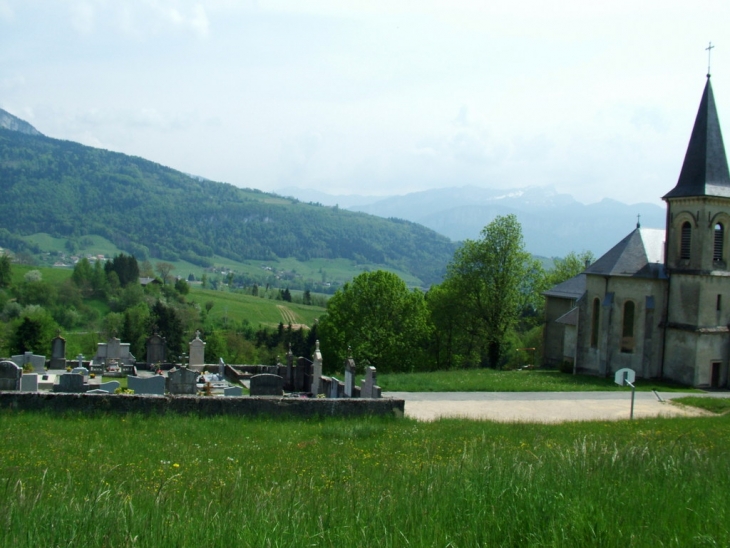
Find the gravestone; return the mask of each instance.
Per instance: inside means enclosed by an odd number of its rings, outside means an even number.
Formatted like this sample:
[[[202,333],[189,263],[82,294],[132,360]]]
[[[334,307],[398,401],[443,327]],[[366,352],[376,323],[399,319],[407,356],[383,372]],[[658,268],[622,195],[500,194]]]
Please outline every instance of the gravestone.
[[[165,391],[166,379],[160,375],[156,375],[152,377],[144,378],[131,376],[127,378],[128,388],[134,392],[134,394],[145,395],[164,395]]]
[[[223,395],[229,397],[236,397],[243,396],[243,391],[241,387],[239,386],[233,386],[229,387],[225,387],[223,391]]]
[[[315,395],[318,395],[320,392],[320,386],[322,374],[322,369],[323,365],[321,352],[319,346],[319,342],[317,339],[315,347],[315,351],[313,355],[312,370],[311,392]]]
[[[24,392],[38,392],[38,382],[39,376],[35,373],[26,373],[21,376],[21,381],[20,390]]]
[[[11,360],[22,369],[26,364],[30,364],[34,373],[45,374],[45,356],[35,355],[31,352],[25,352],[24,354],[12,356]]]
[[[146,344],[146,364],[149,365],[161,363],[165,363],[166,359],[166,339],[156,333],[147,339]]]
[[[22,368],[13,362],[11,361],[0,361],[0,391],[15,391],[20,390],[20,386],[22,373]]]
[[[84,380],[83,375],[75,373],[66,373],[61,375],[60,375],[58,384],[53,387],[54,392],[80,393],[85,391]]]
[[[52,340],[51,347],[50,369],[65,369],[67,364],[66,361],[66,340],[62,337],[58,336]]]
[[[72,369],[71,373],[78,374],[84,376],[84,377],[89,376],[89,371],[86,367],[81,366],[73,369]]]
[[[225,375],[225,363],[223,359],[224,358],[219,358],[218,376],[218,380],[223,380]]]
[[[198,372],[185,367],[170,372],[168,373],[167,386],[168,392],[173,395],[197,395],[197,381],[200,376]]]
[[[294,390],[294,376],[293,366],[294,358],[291,347],[291,343],[289,343],[288,351],[286,357],[287,364],[286,369],[285,388],[289,390]]]
[[[106,395],[110,393],[109,392],[105,390],[101,389],[94,389],[86,391],[86,394],[102,394]]]
[[[189,365],[194,366],[205,365],[205,347],[206,343],[199,338],[200,332],[196,330],[196,337],[189,344]]]
[[[356,375],[356,365],[354,360],[351,355],[350,355],[345,362],[345,370],[344,393],[345,397],[354,397],[354,391]]]
[[[367,366],[365,371],[366,375],[365,379],[361,383],[361,398],[371,398],[378,397],[375,389],[376,383],[376,368],[371,366]]]
[[[249,391],[251,396],[283,396],[283,379],[281,376],[270,374],[259,374],[251,377]]]
[[[121,386],[119,381],[111,381],[107,382],[98,384],[98,390],[108,393],[114,393]]]
[[[121,340],[115,337],[111,337],[107,342],[106,351],[106,365],[108,365],[112,362],[118,365],[121,358]]]

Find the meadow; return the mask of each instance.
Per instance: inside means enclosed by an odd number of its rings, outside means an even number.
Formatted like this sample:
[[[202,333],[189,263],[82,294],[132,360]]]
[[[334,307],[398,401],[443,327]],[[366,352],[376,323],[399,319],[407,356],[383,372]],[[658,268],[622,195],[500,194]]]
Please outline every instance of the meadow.
[[[425,424],[406,419],[315,420],[308,421],[167,416],[54,416],[44,413],[16,413],[5,410],[0,413],[0,517],[0,547],[53,546],[454,546],[724,546],[730,544],[730,459],[730,420],[729,416],[545,425],[446,420]]]
[[[501,392],[562,392],[585,391],[626,391],[630,388],[617,386],[612,378],[604,378],[586,375],[574,375],[554,370],[524,370],[502,371],[486,368],[426,372],[386,374],[378,374],[378,383],[384,391],[407,392],[470,392],[474,391]],[[702,391],[665,381],[637,379],[635,388],[640,391],[650,391],[654,389],[664,391],[698,392]]]

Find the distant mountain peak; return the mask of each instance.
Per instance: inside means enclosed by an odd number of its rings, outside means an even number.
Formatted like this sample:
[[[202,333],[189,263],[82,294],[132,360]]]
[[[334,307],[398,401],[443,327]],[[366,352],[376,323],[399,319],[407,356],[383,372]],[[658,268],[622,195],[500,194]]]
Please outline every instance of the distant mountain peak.
[[[30,135],[42,136],[42,134],[27,122],[13,115],[2,109],[0,109],[0,128],[2,128]]]

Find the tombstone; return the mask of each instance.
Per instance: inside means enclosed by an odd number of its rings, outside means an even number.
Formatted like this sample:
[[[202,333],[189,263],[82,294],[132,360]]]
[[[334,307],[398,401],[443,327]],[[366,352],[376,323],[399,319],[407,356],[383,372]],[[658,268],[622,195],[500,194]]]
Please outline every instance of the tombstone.
[[[377,397],[373,394],[375,394],[374,388],[376,384],[376,368],[371,366],[367,366],[365,371],[366,377],[361,383],[361,398],[370,398]]]
[[[166,339],[156,333],[147,339],[146,344],[146,364],[149,365],[166,362]]]
[[[66,373],[59,376],[59,383],[53,386],[53,391],[57,392],[80,393],[85,391],[83,375],[75,373]]]
[[[118,381],[111,381],[107,382],[98,384],[98,390],[102,391],[106,393],[111,393],[111,394],[115,393],[117,389],[121,387],[120,382]]]
[[[251,377],[249,391],[251,396],[283,396],[283,379],[281,376],[269,374],[259,374]]]
[[[196,337],[189,344],[189,365],[194,366],[205,365],[205,347],[206,343],[199,338],[200,332],[196,330]]]
[[[332,376],[328,396],[328,397],[333,399],[342,398],[344,395],[344,391],[345,383],[339,380]]]
[[[286,366],[285,387],[289,390],[293,390],[294,388],[293,366],[294,358],[291,348],[291,343],[289,343],[289,348],[286,357],[287,364]]]
[[[304,357],[299,357],[297,360],[297,365],[293,372],[294,380],[294,391],[299,392],[309,392],[311,388],[311,378],[312,362]]]
[[[243,396],[243,391],[241,387],[239,386],[233,386],[229,387],[225,387],[223,391],[223,395],[229,397],[236,397]]]
[[[345,372],[344,393],[345,397],[349,397],[350,398],[354,397],[354,393],[356,374],[356,363],[349,352],[349,356],[345,362]],[[349,347],[348,350],[352,350]]]
[[[185,367],[184,367],[168,373],[167,384],[168,392],[173,395],[196,395],[198,391],[197,388],[197,381],[200,376],[198,372]]]
[[[52,340],[51,347],[50,369],[65,369],[67,364],[66,355],[66,340],[59,335]]]
[[[38,392],[38,380],[39,376],[35,373],[26,373],[21,376],[20,383],[20,391],[25,392]]]
[[[99,389],[98,389],[87,390],[86,394],[106,394],[110,393],[105,390]]]
[[[24,354],[12,356],[11,360],[23,369],[26,364],[30,364],[34,373],[45,374],[45,356],[35,355],[31,352],[25,352]]]
[[[218,376],[218,380],[223,380],[225,375],[225,363],[223,359],[224,358],[219,358]]]
[[[114,362],[118,365],[121,359],[121,340],[115,337],[111,337],[108,341],[106,345],[106,359],[105,364],[108,366],[110,362]]]
[[[70,372],[75,374],[79,374],[85,377],[89,376],[89,370],[82,366],[80,366],[75,368]]]
[[[312,371],[311,392],[315,395],[320,394],[320,386],[322,374],[322,357],[321,352],[319,346],[319,342],[317,339],[314,355],[313,353]]]
[[[165,391],[166,379],[160,375],[154,375],[156,376],[146,378],[136,377],[127,377],[128,389],[133,390],[134,394],[145,395],[164,395]]]

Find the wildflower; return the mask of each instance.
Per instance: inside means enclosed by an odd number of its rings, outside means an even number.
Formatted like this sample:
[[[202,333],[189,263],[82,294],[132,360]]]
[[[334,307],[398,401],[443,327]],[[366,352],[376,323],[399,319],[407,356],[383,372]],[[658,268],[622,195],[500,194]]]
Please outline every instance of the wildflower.
[[[180,465],[178,463],[174,463],[172,466],[175,468],[179,468]]]

